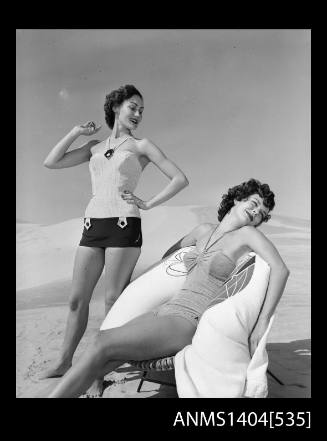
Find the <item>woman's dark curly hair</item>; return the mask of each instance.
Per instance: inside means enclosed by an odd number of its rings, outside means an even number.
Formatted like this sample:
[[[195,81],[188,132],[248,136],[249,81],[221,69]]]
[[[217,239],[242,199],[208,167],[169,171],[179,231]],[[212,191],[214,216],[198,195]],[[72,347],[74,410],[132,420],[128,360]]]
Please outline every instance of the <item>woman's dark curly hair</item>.
[[[106,95],[104,107],[105,115],[105,120],[110,129],[112,129],[114,125],[115,118],[115,114],[113,110],[113,106],[118,106],[128,99],[137,94],[142,100],[143,98],[140,92],[132,85],[125,85],[113,91]]]
[[[270,189],[268,184],[263,184],[259,181],[253,178],[248,181],[241,184],[233,187],[228,190],[227,194],[223,194],[222,201],[218,209],[218,220],[221,221],[234,205],[234,200],[240,201],[247,198],[253,194],[257,194],[263,199],[263,203],[270,211],[274,208],[275,204],[274,197],[274,193]],[[266,222],[272,217],[268,214],[263,221]]]

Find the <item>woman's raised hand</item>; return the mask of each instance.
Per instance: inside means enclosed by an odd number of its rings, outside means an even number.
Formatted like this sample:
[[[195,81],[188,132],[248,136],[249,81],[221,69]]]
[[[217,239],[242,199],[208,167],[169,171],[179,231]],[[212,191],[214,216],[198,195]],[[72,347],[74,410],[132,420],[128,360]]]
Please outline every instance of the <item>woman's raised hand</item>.
[[[84,124],[77,126],[78,129],[80,134],[88,136],[93,135],[98,132],[101,129],[102,125],[96,126],[96,123],[92,121],[89,121]]]

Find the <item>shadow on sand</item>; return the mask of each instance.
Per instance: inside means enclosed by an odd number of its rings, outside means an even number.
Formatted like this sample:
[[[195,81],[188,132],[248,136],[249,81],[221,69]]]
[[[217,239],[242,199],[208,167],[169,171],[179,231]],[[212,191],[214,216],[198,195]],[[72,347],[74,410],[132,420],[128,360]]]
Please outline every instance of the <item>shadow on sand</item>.
[[[283,385],[280,384],[268,373],[268,398],[310,398],[311,394],[311,339],[305,340],[298,340],[285,343],[268,343],[267,348],[269,359],[269,370]],[[144,382],[140,392],[136,391],[142,376],[142,372],[130,365],[124,365],[115,371],[119,375],[119,379],[114,380],[106,379],[104,382],[104,398],[108,397],[122,397],[121,393],[111,395],[112,390],[111,386],[127,383],[131,384],[133,390],[128,389],[128,396],[135,398],[178,398],[176,387],[165,385],[161,385],[147,381]],[[147,378],[175,384],[174,371],[167,372],[152,372],[148,374]],[[52,379],[47,390],[50,391],[58,380]],[[46,396],[43,389],[42,395],[34,396],[36,398]]]
[[[298,340],[285,343],[268,343],[267,347],[269,358],[269,370],[285,384],[280,386],[272,377],[268,376],[269,393],[268,398],[311,398],[311,339],[305,340]]]
[[[311,394],[311,338],[304,340],[298,340],[285,343],[268,343],[267,348],[269,359],[269,370],[273,375],[268,374],[268,398],[310,398]],[[144,382],[141,392],[139,396],[146,398],[178,398],[175,386],[158,385],[154,383]],[[148,377],[168,382],[174,382],[174,376],[173,372],[151,372]],[[142,373],[133,371],[134,375],[129,380],[141,379]],[[273,377],[274,375],[283,385],[279,384]],[[127,372],[131,372],[131,368],[125,368]],[[151,395],[147,394],[152,391]]]

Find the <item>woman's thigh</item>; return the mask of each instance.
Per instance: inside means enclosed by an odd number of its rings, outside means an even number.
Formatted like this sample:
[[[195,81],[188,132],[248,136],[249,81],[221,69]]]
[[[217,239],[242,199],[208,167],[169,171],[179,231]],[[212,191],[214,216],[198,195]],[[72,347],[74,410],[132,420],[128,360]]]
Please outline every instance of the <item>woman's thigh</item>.
[[[104,331],[100,331],[99,337],[101,345],[106,354],[108,359],[125,360],[144,360],[166,356],[174,355],[191,342],[196,329],[191,323],[183,318],[176,316],[156,316],[153,312],[148,312],[132,320],[123,326]]]
[[[124,248],[107,248],[105,251],[105,280],[107,295],[114,300],[117,299],[120,294],[129,282],[136,264],[141,252],[140,248],[132,247],[128,247]]]
[[[96,248],[79,246],[76,252],[73,271],[72,294],[72,299],[76,299],[81,298],[87,300],[91,298],[94,289],[103,271],[105,259],[104,250],[101,248]]]

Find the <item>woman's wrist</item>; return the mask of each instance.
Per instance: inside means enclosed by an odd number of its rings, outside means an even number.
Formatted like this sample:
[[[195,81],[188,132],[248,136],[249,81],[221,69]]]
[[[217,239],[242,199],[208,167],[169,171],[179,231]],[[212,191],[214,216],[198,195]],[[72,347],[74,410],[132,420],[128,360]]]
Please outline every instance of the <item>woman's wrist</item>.
[[[259,318],[259,320],[265,322],[269,322],[271,318],[272,314],[268,314],[267,312],[261,312]]]
[[[153,208],[153,203],[152,205],[151,201],[144,201],[144,205],[146,210],[148,210],[152,208]]]
[[[70,132],[70,134],[76,137],[80,136],[81,132],[81,128],[78,126],[74,126]]]

